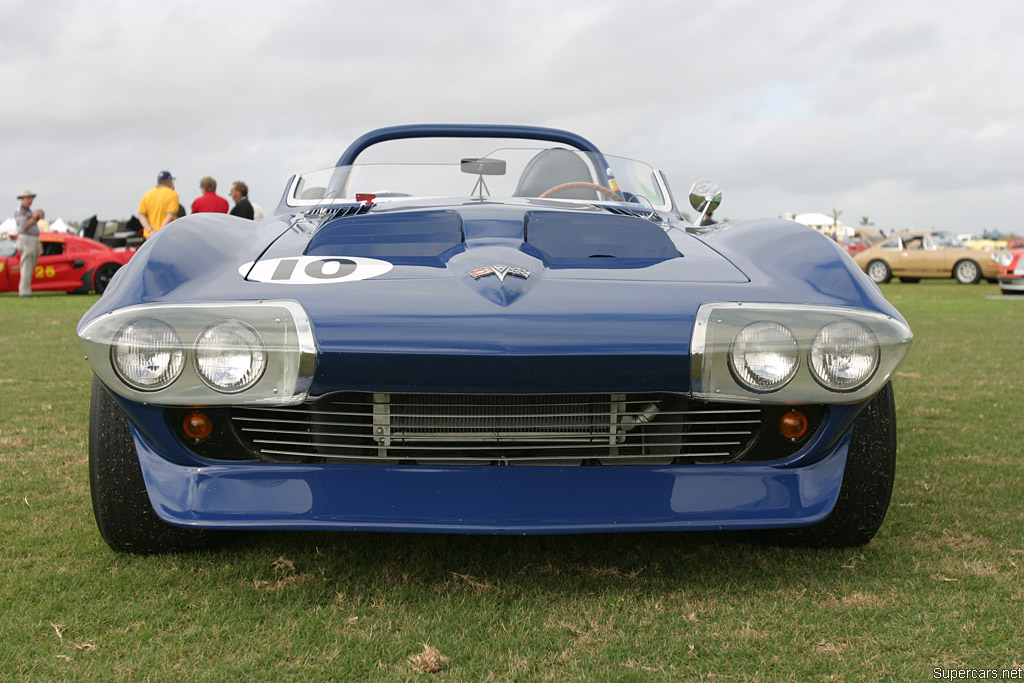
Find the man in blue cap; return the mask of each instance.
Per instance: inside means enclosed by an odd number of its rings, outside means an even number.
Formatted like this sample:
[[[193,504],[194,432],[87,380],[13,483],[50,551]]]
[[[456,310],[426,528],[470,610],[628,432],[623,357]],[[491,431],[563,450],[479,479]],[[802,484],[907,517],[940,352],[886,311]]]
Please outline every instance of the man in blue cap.
[[[151,235],[167,225],[178,217],[179,205],[179,199],[174,187],[174,178],[168,170],[159,172],[157,179],[157,186],[147,191],[140,202],[138,210],[138,218],[143,227],[143,236],[148,239]]]

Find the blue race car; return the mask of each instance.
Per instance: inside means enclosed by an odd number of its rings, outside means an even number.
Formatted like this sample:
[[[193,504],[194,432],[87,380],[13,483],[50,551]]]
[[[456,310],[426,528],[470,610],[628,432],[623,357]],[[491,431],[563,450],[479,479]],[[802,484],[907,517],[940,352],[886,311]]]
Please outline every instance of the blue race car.
[[[422,125],[378,129],[356,140],[332,169],[292,177],[273,217],[254,222],[219,214],[197,214],[175,222],[146,242],[79,324],[78,335],[95,374],[90,415],[90,481],[95,517],[104,540],[117,551],[157,552],[205,546],[224,529],[301,529],[500,534],[756,529],[776,542],[838,547],[868,543],[884,520],[893,484],[897,435],[891,376],[909,349],[912,331],[875,285],[832,240],[791,221],[753,220],[699,227],[722,197],[714,183],[697,182],[689,195],[699,219],[685,221],[662,173],[639,161],[605,155],[587,140],[564,130],[518,126]],[[411,148],[424,163],[393,163],[394,156]]]

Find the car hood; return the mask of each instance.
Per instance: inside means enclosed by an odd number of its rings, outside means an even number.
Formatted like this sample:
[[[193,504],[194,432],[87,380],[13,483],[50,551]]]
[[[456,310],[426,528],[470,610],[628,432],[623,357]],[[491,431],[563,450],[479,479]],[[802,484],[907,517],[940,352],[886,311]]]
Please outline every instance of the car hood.
[[[470,202],[459,205],[419,205],[412,208],[375,207],[373,212],[327,220],[313,229],[300,225],[283,233],[245,274],[249,281],[302,284],[328,284],[331,280],[462,279],[472,286],[493,274],[498,282],[583,279],[692,282],[748,282],[748,278],[728,260],[682,229],[634,215],[613,213],[598,207],[565,209],[566,204],[524,201],[521,205]],[[511,268],[508,278],[501,270],[483,275],[476,271],[497,266]],[[280,261],[302,256],[302,261],[279,270]],[[329,259],[338,264],[325,271],[320,266],[309,264]]]

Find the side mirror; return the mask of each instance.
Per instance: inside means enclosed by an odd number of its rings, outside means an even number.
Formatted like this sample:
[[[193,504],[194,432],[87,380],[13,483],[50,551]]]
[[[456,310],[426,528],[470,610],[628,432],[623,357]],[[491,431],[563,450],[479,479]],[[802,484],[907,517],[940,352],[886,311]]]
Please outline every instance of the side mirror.
[[[691,186],[689,198],[692,207],[700,213],[695,225],[700,226],[714,225],[716,221],[711,216],[712,212],[720,205],[722,196],[721,188],[713,181],[704,179],[696,182]]]
[[[461,172],[476,175],[484,175],[501,176],[506,174],[506,161],[501,159],[483,158],[465,158],[461,160]]]
[[[722,197],[722,192],[718,184],[711,180],[703,179],[696,182],[691,186],[689,198],[691,206],[696,210],[701,212],[702,217],[707,213],[713,212],[720,205]]]

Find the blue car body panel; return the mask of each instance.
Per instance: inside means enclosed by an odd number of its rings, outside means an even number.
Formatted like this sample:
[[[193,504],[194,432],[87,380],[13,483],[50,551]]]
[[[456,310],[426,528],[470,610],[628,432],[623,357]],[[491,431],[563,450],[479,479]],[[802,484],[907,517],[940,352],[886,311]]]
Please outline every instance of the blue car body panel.
[[[311,232],[298,216],[283,213],[258,222],[208,214],[192,215],[155,234],[118,274],[82,323],[136,304],[289,299],[302,303],[313,325],[318,355],[309,401],[338,392],[547,394],[581,392],[690,392],[689,353],[695,313],[703,303],[735,301],[816,304],[864,309],[903,319],[839,246],[819,233],[785,220],[742,221],[701,233],[671,218],[660,223],[633,216],[612,215],[596,207],[527,199],[499,203],[468,200],[380,205],[361,215],[330,221]],[[534,533],[787,527],[813,524],[828,515],[838,496],[854,418],[864,404],[831,406],[813,438],[795,453],[773,462],[589,467],[329,464],[213,461],[196,456],[172,431],[161,407],[117,398],[128,416],[151,502],[161,519],[176,525],[224,528],[343,529],[469,533]],[[387,260],[394,268],[376,277],[328,285],[260,283],[245,278],[246,264],[299,255]],[[474,269],[499,264],[527,269],[530,277],[473,278]],[[389,130],[353,144],[340,161],[350,163],[367,145],[403,132]],[[587,141],[568,134],[555,141],[587,147]],[[503,126],[496,137],[522,130]],[[439,133],[436,127],[421,127],[423,135]]]
[[[717,530],[801,526],[816,523],[828,515],[838,497],[849,443],[848,435],[820,461],[797,469],[771,466],[581,467],[529,467],[302,465],[245,464],[190,466],[172,463],[136,433],[135,439],[149,494],[158,516],[172,524],[210,528],[313,529],[504,534],[542,534],[676,530]]]

